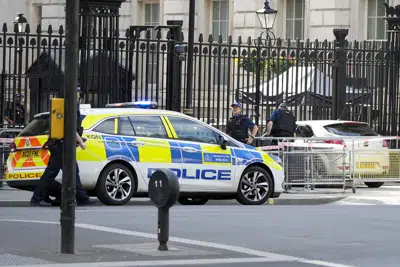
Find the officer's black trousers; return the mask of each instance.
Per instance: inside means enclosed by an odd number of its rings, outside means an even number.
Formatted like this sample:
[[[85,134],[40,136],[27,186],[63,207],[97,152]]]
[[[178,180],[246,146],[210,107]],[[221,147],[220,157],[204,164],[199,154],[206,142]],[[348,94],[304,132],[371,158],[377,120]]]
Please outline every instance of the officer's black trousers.
[[[61,184],[54,180],[62,168],[63,160],[63,143],[58,143],[50,148],[51,155],[48,164],[35,189],[32,197],[30,202],[39,202],[45,199],[47,194],[51,193],[55,193],[56,198],[61,197]],[[82,186],[79,174],[79,168],[76,162],[76,199],[77,203],[82,203],[88,200],[89,197],[86,191]]]

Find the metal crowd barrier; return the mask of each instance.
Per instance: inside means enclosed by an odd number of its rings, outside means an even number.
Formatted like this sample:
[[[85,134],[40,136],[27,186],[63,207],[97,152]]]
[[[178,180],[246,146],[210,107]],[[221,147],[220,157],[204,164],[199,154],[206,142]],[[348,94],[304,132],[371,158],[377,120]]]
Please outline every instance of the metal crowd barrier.
[[[356,191],[356,185],[362,183],[372,188],[377,188],[388,182],[400,182],[400,137],[370,136],[364,137],[356,136],[358,137],[300,138],[293,137],[289,138],[259,137],[255,139],[257,147],[269,152],[277,155],[281,158],[285,172],[285,180],[284,185],[287,190],[296,185],[302,185],[307,188],[313,188],[317,185],[342,185],[344,192],[348,183],[350,183],[354,194]]]
[[[256,143],[263,143],[267,145],[257,145],[263,150],[276,155],[281,159],[285,172],[284,187],[286,191],[290,190],[294,186],[303,186],[309,189],[313,189],[318,185],[332,185],[341,186],[344,192],[346,188],[346,182],[349,180],[350,176],[346,168],[348,165],[349,151],[343,146],[322,142],[327,139],[320,139],[314,138],[310,139],[304,138],[282,138],[278,139],[273,137],[256,137]],[[331,142],[335,139],[340,142],[343,138],[329,138]],[[275,144],[273,141],[277,141]]]
[[[3,187],[3,182],[5,179],[6,164],[10,151],[10,145],[13,141],[16,136],[24,129],[22,128],[0,128],[0,187]]]
[[[377,188],[381,186],[385,183],[400,182],[400,137],[386,136],[380,136],[376,138],[353,138],[350,149],[352,158],[350,168],[351,178],[353,183],[352,187],[354,194],[356,191],[356,185],[362,183],[371,188]]]

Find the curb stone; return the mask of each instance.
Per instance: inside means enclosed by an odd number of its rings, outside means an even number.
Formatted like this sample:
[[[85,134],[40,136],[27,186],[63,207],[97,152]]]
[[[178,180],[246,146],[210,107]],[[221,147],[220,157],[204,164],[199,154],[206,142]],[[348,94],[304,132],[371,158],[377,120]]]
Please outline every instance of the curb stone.
[[[287,199],[283,198],[279,199],[270,199],[263,205],[321,205],[330,203],[342,200],[346,198],[346,196],[340,196],[336,197],[330,197],[308,198],[295,198]],[[30,201],[0,200],[0,207],[30,207]],[[212,200],[205,205],[234,205],[238,206],[242,205],[235,200]],[[124,205],[125,206],[145,206],[154,205],[151,201],[146,199],[142,200],[134,199]],[[87,208],[90,207],[106,206],[101,203],[102,202],[97,201],[98,202],[94,204],[89,206],[83,206]],[[176,205],[180,205],[178,202]],[[81,208],[78,205],[77,208]]]

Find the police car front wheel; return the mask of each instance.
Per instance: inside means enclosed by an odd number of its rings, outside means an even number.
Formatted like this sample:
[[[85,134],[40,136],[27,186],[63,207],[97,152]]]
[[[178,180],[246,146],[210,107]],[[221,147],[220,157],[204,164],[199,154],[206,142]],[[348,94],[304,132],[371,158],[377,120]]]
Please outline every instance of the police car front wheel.
[[[135,184],[135,180],[133,175],[129,168],[121,164],[111,164],[105,168],[99,178],[97,186],[97,197],[103,204],[108,205],[123,205],[127,203],[131,198],[134,192]]]
[[[273,182],[271,177],[268,172],[264,169],[260,167],[256,166],[252,166],[244,171],[240,180],[238,189],[237,194],[237,201],[244,205],[257,205],[264,204],[270,197],[272,193],[273,189]]]

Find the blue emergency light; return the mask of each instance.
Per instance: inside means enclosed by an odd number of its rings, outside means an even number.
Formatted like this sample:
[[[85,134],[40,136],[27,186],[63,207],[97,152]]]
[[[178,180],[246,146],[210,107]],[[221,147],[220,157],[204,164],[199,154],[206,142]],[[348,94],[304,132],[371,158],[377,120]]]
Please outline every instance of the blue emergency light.
[[[157,109],[158,107],[158,106],[157,102],[151,101],[137,101],[135,102],[116,103],[106,105],[106,108],[131,108],[150,109]]]

